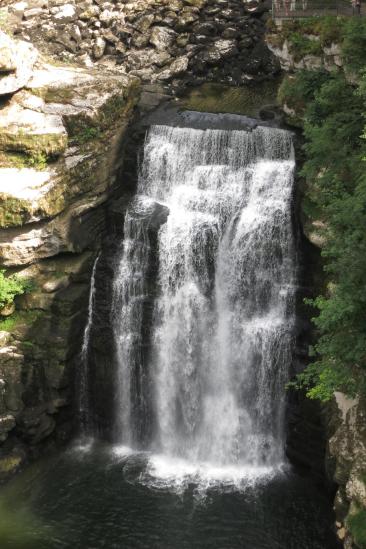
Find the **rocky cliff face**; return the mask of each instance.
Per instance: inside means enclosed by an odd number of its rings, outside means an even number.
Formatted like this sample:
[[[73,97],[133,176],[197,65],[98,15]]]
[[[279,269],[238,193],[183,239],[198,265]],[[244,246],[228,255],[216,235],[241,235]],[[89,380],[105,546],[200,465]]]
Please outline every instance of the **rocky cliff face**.
[[[114,190],[122,159],[123,136],[139,94],[138,79],[110,71],[55,65],[47,62],[30,43],[14,40],[4,33],[0,34],[0,265],[31,282],[33,290],[17,300],[15,313],[0,322],[0,480],[20,465],[27,456],[38,453],[43,446],[68,438],[73,427],[73,394],[87,307],[91,266],[105,228],[104,204]]]

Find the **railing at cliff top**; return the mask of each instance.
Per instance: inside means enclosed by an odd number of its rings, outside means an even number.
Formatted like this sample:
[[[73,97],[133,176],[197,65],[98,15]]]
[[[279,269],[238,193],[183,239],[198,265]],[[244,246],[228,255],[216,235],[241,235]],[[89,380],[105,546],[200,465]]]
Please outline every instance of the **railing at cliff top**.
[[[272,15],[274,19],[284,19],[299,18],[323,16],[328,15],[341,16],[352,16],[357,17],[366,15],[366,3],[362,3],[359,11],[352,1],[342,0],[332,0],[328,1],[320,0],[272,0]]]

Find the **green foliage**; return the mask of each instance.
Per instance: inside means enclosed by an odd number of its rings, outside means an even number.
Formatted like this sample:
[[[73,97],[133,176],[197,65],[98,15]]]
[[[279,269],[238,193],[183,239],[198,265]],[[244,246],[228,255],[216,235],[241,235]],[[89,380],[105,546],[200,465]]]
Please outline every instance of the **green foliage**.
[[[46,154],[41,152],[29,154],[25,153],[13,152],[12,153],[8,152],[5,153],[0,151],[0,163],[2,167],[8,167],[21,169],[26,168],[34,168],[38,170],[44,170],[47,168],[47,164],[52,160],[52,157],[48,157]]]
[[[91,126],[89,127],[85,127],[78,133],[73,138],[73,142],[77,144],[84,144],[94,139],[98,139],[100,137],[101,133],[100,129],[96,127]]]
[[[29,167],[32,167],[39,170],[43,170],[46,169],[47,165],[47,157],[44,153],[40,152],[38,153],[34,153],[33,155],[29,156],[26,162]]]
[[[366,508],[358,508],[355,512],[349,515],[347,519],[347,525],[358,547],[362,549],[366,548]]]
[[[22,325],[32,326],[34,323],[44,315],[43,311],[29,310],[31,311],[26,311],[16,312],[10,316],[0,320],[0,331],[12,332],[17,326]]]
[[[302,71],[282,86],[280,99],[301,112],[306,142],[304,148],[307,157],[301,172],[306,181],[306,211],[313,221],[322,221],[322,235],[324,243],[322,250],[327,278],[331,281],[326,292],[308,303],[314,307],[314,323],[319,337],[311,352],[314,362],[298,377],[294,385],[306,388],[309,397],[325,401],[331,398],[335,390],[341,390],[352,396],[358,393],[366,393],[366,163],[366,142],[364,138],[366,86],[366,76],[362,77],[357,85],[350,83],[341,71],[325,75],[318,71]],[[351,21],[343,24],[343,51],[347,52],[347,40],[357,32],[352,54],[345,55],[353,70],[362,73],[359,50],[362,40],[366,40],[366,27],[363,22]]]
[[[309,55],[322,55],[322,46],[319,40],[311,39],[299,32],[294,32],[289,36],[290,52],[293,54],[295,61],[300,61],[304,56]]]
[[[296,76],[286,76],[281,84],[278,94],[279,99],[282,104],[286,103],[287,106],[295,110],[298,115],[303,115],[306,107],[310,101],[314,99],[315,94],[330,77],[329,73],[323,70],[316,70],[312,71],[302,70],[297,73]]]
[[[362,18],[352,18],[348,20],[343,32],[342,49],[342,55],[347,66],[350,70],[358,74],[365,70],[366,62],[365,58],[366,44],[366,21]]]
[[[30,291],[30,285],[28,281],[24,281],[16,275],[12,275],[8,276],[5,275],[5,270],[0,270],[0,308],[11,304],[14,300],[15,296],[23,294],[27,291]]]
[[[267,30],[277,36],[277,45],[282,45],[286,39],[289,44],[290,52],[299,60],[302,56],[310,54],[317,55],[322,52],[322,48],[330,46],[334,42],[338,42],[345,26],[348,18],[344,17],[325,16],[323,17],[313,17],[284,21],[281,28],[278,28],[271,19],[267,24]]]

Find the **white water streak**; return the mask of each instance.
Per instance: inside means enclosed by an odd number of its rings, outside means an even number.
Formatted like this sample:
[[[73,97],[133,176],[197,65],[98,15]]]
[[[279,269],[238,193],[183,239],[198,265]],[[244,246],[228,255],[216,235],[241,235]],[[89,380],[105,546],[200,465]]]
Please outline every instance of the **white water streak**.
[[[88,354],[93,317],[95,298],[95,278],[97,265],[100,255],[99,253],[94,262],[91,277],[88,307],[88,317],[84,332],[83,341],[80,357],[81,359],[81,368],[79,398],[79,408],[80,422],[82,430],[85,431],[90,427],[89,384],[88,359]]]

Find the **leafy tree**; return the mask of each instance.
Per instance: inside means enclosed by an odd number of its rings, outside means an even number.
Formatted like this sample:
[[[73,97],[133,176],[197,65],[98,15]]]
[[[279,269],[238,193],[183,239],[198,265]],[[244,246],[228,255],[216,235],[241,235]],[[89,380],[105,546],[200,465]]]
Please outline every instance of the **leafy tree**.
[[[366,90],[366,76],[356,85],[348,82],[342,73],[334,73],[318,87],[312,97],[306,85],[314,76],[299,74],[298,86],[304,85],[304,97],[308,98],[304,111],[304,125],[306,161],[302,171],[307,183],[307,198],[313,205],[312,211],[319,215],[323,224],[325,269],[329,282],[327,291],[316,299],[307,301],[318,311],[313,320],[318,332],[317,344],[310,350],[315,361],[297,378],[297,386],[306,387],[310,398],[329,400],[335,390],[341,390],[351,395],[366,391],[366,142],[363,134]]]

